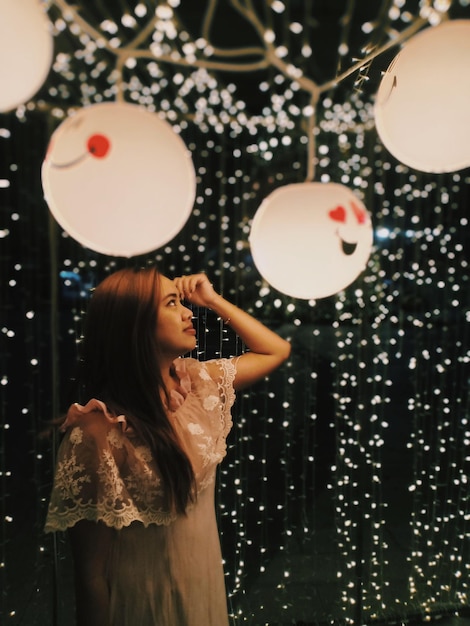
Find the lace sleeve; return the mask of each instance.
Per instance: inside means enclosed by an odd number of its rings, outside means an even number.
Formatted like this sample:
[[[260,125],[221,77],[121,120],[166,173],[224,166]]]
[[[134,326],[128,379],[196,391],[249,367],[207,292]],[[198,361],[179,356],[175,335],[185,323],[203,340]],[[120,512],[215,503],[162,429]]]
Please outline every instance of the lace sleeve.
[[[223,428],[223,435],[226,437],[232,426],[232,422],[231,409],[235,400],[234,382],[236,374],[236,366],[239,357],[229,358],[215,359],[207,361],[206,364],[211,372],[218,372],[214,379],[217,384],[222,406],[221,416]]]
[[[88,407],[72,406],[66,421],[69,427],[59,448],[53,488],[49,505],[45,528],[46,533],[72,527],[78,520],[102,521],[110,527],[120,528],[138,520],[146,525],[150,523],[169,524],[173,518],[164,506],[163,490],[148,448],[142,445],[136,445],[123,431],[122,420],[110,416],[95,405]]]

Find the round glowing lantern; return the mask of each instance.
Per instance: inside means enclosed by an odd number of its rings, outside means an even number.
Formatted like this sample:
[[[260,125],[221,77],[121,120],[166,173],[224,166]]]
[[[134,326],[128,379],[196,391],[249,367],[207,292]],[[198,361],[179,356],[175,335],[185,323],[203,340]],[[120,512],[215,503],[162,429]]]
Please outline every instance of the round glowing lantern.
[[[315,299],[330,296],[350,285],[364,269],[370,254],[373,238],[371,221],[368,213],[362,202],[347,188],[337,183],[299,183],[278,188],[264,200],[254,216],[250,236],[251,251],[256,268],[267,282],[282,293],[299,299]]]
[[[42,182],[46,200],[52,214],[65,231],[84,246],[104,254],[129,257],[155,250],[169,241],[183,228],[192,210],[196,189],[195,173],[190,153],[181,138],[169,124],[156,115],[135,105],[124,103],[105,103],[86,107],[62,123],[52,135],[42,170]]]
[[[53,42],[52,29],[44,9],[39,0],[0,0],[0,112],[9,111],[29,100],[35,94],[45,81],[51,66],[53,55]]]
[[[376,96],[375,111],[375,122],[380,139],[391,154],[404,164],[420,171],[438,173],[455,171],[470,166],[470,20],[454,20],[429,28],[410,39],[392,62],[383,77]]]

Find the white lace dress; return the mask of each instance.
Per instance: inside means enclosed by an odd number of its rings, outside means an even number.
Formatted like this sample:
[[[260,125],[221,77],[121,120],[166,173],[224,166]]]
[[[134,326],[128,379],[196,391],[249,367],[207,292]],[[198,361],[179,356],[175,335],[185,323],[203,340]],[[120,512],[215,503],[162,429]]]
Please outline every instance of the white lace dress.
[[[46,532],[68,529],[81,519],[100,521],[116,529],[109,568],[109,582],[112,626],[226,626],[228,622],[225,588],[221,552],[214,505],[214,491],[216,468],[226,454],[226,437],[232,425],[230,410],[235,398],[233,387],[236,363],[232,358],[212,361],[218,365],[219,377],[213,380],[205,363],[187,358],[174,361],[180,384],[178,392],[173,392],[169,416],[192,463],[196,479],[198,497],[185,516],[173,516],[165,509],[161,482],[149,449],[134,436],[124,417],[111,416],[103,403],[93,399],[84,406],[74,404],[69,410],[64,427],[66,433],[60,445],[54,483],[45,528]]]

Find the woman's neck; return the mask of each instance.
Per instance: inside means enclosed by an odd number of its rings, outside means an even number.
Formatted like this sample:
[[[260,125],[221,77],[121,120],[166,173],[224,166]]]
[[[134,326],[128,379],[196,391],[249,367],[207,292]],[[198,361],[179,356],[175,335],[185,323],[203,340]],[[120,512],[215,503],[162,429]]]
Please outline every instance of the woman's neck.
[[[173,362],[173,359],[165,361],[165,363],[161,365],[161,374],[163,383],[167,391],[169,391],[176,387],[177,379]]]

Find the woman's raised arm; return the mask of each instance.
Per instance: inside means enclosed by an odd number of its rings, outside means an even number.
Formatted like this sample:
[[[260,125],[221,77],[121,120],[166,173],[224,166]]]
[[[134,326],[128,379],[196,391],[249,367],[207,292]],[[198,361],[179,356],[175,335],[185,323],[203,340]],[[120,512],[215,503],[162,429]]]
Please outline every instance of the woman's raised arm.
[[[228,301],[214,290],[206,274],[197,274],[176,278],[174,281],[181,297],[198,306],[203,306],[212,310],[226,323],[230,325],[246,345],[249,351],[245,353],[238,359],[236,377],[233,385],[237,390],[247,386],[262,378],[277,368],[290,356],[291,344],[249,314]]]

